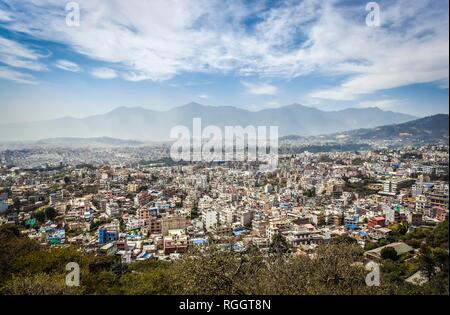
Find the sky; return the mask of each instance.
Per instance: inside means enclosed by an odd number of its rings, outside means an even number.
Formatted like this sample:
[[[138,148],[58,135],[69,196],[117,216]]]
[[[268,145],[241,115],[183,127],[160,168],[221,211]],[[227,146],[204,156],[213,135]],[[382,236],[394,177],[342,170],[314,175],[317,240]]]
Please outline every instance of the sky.
[[[374,6],[366,1],[302,0],[271,1],[267,0],[126,0],[79,0],[75,2],[60,0],[0,0],[0,123],[40,120],[70,116],[81,117],[105,113],[117,107],[143,107],[161,111],[193,102],[214,106],[233,106],[253,111],[297,103],[327,111],[349,108],[374,107],[423,117],[438,113],[448,113],[449,91],[449,0],[397,0],[377,1]]]

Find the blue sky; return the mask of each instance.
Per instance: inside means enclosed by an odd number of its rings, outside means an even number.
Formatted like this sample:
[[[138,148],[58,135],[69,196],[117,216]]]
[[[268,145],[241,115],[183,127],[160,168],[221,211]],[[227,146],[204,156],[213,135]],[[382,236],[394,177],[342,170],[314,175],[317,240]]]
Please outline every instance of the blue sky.
[[[216,106],[226,105],[256,110],[298,103],[325,110],[338,110],[351,107],[374,107],[421,116],[448,112],[449,41],[447,0],[378,1],[380,12],[380,27],[366,26],[366,1],[322,1],[316,0],[268,1],[164,0],[140,1],[100,0],[96,1],[80,0],[76,2],[81,10],[79,26],[66,25],[66,0],[0,0],[0,99],[1,123],[36,120],[66,116],[80,117],[103,113],[121,106],[139,106],[157,110],[164,110],[193,102]]]

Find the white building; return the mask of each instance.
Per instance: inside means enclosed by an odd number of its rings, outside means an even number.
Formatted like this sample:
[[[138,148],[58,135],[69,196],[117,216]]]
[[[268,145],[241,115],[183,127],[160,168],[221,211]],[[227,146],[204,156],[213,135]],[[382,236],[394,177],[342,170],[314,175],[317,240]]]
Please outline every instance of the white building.
[[[120,216],[120,210],[118,204],[114,202],[111,202],[106,205],[106,214],[110,217],[114,218]]]
[[[218,223],[218,212],[212,209],[203,209],[202,212],[202,220],[204,228],[209,232],[216,228]]]

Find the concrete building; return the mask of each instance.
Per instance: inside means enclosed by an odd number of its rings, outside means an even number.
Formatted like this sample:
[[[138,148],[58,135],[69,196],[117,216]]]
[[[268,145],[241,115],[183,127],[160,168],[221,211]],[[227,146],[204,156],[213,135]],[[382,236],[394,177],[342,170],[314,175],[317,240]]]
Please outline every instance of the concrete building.
[[[391,180],[386,180],[383,184],[383,192],[384,194],[393,195],[397,195],[401,188],[407,187],[412,184],[415,181],[411,179],[389,179]]]
[[[210,209],[203,209],[202,212],[202,220],[204,227],[208,232],[212,231],[217,227],[218,223],[218,214],[216,210]]]

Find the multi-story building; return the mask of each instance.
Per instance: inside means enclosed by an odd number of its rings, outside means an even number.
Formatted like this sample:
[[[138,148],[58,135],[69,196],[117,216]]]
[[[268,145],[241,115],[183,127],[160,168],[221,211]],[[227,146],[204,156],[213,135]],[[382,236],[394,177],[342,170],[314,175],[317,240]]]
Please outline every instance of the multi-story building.
[[[386,224],[392,224],[400,222],[400,207],[398,206],[393,207],[389,206],[385,206],[384,208],[385,220]]]
[[[119,205],[115,202],[111,202],[106,205],[106,213],[109,217],[114,218],[120,216],[120,210]]]
[[[369,229],[377,227],[384,227],[385,225],[385,217],[380,216],[376,216],[369,219],[368,223],[368,227]]]
[[[169,230],[180,229],[186,229],[190,224],[190,220],[184,217],[175,215],[170,215],[162,218],[161,223],[162,234],[165,236],[168,235]]]
[[[289,243],[294,246],[304,245],[321,244],[325,241],[323,235],[311,225],[307,223],[307,225],[299,227],[293,230],[289,231],[286,238]]]
[[[105,244],[113,241],[117,241],[119,238],[119,232],[116,230],[108,230],[104,228],[100,228],[98,231],[98,240],[99,244]]]
[[[407,215],[407,220],[408,224],[412,225],[413,226],[418,226],[422,225],[422,221],[423,217],[422,213],[418,213],[410,212]]]
[[[415,181],[411,179],[389,179],[384,182],[383,189],[383,193],[385,194],[392,195],[397,195],[401,188],[407,187],[412,184]]]
[[[217,227],[218,223],[218,214],[216,210],[210,209],[203,209],[202,212],[202,220],[204,228],[209,232],[214,230]]]

